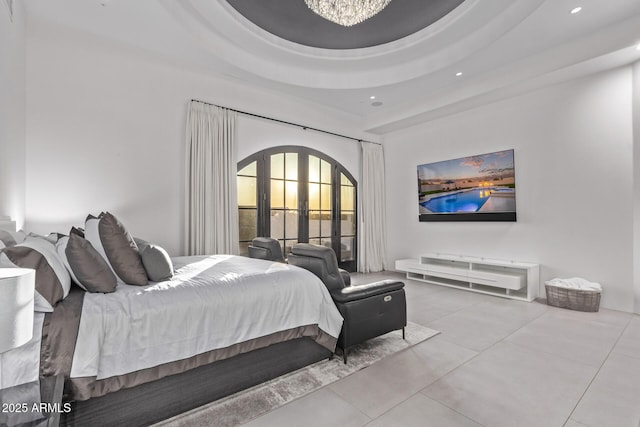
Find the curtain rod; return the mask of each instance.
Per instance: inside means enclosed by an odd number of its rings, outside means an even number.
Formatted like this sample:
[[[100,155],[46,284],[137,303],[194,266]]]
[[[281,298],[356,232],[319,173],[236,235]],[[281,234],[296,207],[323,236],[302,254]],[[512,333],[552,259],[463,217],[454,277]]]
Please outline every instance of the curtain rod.
[[[241,114],[248,116],[272,121],[288,125],[293,126],[299,127],[305,130],[311,130],[347,139],[352,140],[358,142],[365,142],[374,144],[379,145],[383,145],[376,142],[369,141],[340,134],[316,128],[282,120],[264,116],[219,105],[195,99],[191,99],[191,101],[226,109]]]

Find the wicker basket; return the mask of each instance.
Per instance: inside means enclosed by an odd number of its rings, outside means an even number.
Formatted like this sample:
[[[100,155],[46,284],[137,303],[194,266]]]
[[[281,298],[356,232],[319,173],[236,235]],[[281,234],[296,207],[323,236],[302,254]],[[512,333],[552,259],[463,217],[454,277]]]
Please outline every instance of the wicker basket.
[[[594,290],[581,290],[561,287],[545,284],[547,300],[548,305],[561,308],[566,308],[572,310],[588,312],[598,312],[601,298],[601,292]]]

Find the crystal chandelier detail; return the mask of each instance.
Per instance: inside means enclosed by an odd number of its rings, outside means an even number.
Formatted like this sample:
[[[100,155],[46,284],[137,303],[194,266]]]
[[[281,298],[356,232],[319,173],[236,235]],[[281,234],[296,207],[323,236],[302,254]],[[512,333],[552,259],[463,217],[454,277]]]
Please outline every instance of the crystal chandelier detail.
[[[340,25],[348,27],[359,23],[377,14],[389,4],[391,0],[305,0],[305,2],[312,11],[324,18]]]

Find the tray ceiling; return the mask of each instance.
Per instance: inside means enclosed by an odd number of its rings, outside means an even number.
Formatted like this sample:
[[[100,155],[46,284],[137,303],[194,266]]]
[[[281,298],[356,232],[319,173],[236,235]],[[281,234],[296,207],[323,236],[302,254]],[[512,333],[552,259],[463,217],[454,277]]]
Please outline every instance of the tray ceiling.
[[[46,0],[26,0],[29,32],[46,29],[48,37],[64,27],[79,41],[89,35],[134,48],[183,67],[190,67],[257,87],[278,92],[353,118],[364,131],[382,134],[538,88],[638,61],[640,55],[640,0],[394,0],[377,16],[355,28],[353,33],[314,15],[301,0]],[[569,13],[578,5],[582,6],[581,13]],[[332,42],[329,32],[337,32]]]
[[[465,0],[395,0],[379,13],[366,21],[351,27],[344,27],[323,19],[308,8],[303,0],[227,0],[232,7],[247,19],[264,30],[283,39],[306,46],[329,49],[353,49],[371,47],[395,41],[420,31],[442,18],[461,4]]]

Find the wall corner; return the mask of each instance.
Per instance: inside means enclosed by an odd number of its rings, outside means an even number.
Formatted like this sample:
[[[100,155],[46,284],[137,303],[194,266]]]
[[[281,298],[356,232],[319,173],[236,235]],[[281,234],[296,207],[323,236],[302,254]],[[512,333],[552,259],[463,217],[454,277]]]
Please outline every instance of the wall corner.
[[[640,61],[636,61],[632,66],[632,131],[633,153],[633,240],[633,249],[632,253],[633,261],[633,279],[634,313],[640,313]]]

